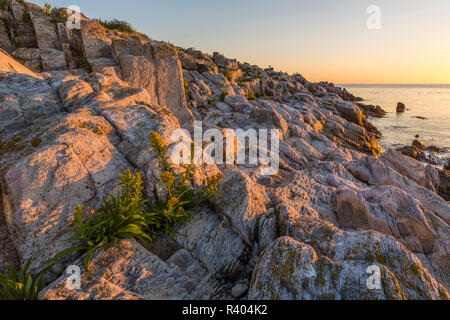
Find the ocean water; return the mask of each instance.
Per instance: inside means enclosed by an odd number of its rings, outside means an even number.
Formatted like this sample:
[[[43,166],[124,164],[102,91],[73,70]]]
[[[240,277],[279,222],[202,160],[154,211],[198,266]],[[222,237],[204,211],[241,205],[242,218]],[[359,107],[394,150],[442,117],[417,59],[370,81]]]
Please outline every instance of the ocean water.
[[[370,121],[382,132],[384,136],[380,143],[384,149],[402,146],[411,144],[417,134],[420,136],[420,140],[429,145],[434,145],[445,149],[443,152],[438,154],[442,159],[450,158],[450,85],[340,85],[356,96],[363,98],[366,104],[380,105],[388,114],[382,118],[371,118]],[[404,113],[396,114],[396,107],[398,102],[404,102],[408,110]],[[426,119],[420,119],[416,117],[421,117]]]

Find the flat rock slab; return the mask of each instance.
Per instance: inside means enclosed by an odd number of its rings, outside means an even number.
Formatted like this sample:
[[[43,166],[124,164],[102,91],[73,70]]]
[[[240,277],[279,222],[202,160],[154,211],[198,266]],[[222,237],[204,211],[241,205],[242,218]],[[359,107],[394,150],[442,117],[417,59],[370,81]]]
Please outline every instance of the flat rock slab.
[[[68,275],[62,276],[41,292],[39,299],[76,300],[103,300],[122,299],[126,296],[136,299],[165,300],[207,299],[214,293],[215,289],[203,281],[196,278],[185,272],[173,263],[167,264],[156,256],[148,251],[134,240],[124,240],[116,247],[98,249],[91,261],[91,276],[86,275],[81,261],[74,263],[82,269],[81,280],[81,289],[77,290],[70,289],[67,285]]]

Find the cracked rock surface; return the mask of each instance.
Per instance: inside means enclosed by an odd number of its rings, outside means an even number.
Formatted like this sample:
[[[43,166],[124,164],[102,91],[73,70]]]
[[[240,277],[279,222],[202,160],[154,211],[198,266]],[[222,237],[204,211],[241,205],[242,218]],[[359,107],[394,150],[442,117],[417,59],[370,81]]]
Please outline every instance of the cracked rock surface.
[[[171,149],[175,144],[171,134],[180,127],[193,132],[193,120],[202,121],[203,130],[278,129],[280,134],[280,170],[272,176],[261,175],[262,164],[215,164],[198,166],[195,182],[199,186],[209,177],[220,171],[223,177],[218,187],[221,196],[215,201],[216,210],[197,208],[188,223],[174,225],[179,237],[173,239],[161,233],[153,243],[139,243],[133,240],[123,240],[120,246],[97,249],[92,260],[92,275],[86,275],[79,254],[67,256],[52,268],[48,276],[48,286],[39,294],[41,299],[427,299],[448,299],[450,238],[449,171],[442,171],[392,150],[383,151],[377,142],[382,135],[370,122],[371,109],[345,90],[326,82],[310,83],[299,74],[291,75],[229,59],[218,53],[208,55],[192,49],[183,50],[170,45],[113,35],[85,17],[80,35],[68,33],[61,38],[62,26],[48,30],[51,23],[38,6],[14,4],[10,12],[0,14],[14,26],[21,26],[29,49],[11,47],[0,29],[0,106],[0,272],[9,264],[22,265],[32,257],[31,271],[38,271],[47,259],[75,243],[62,242],[71,236],[66,231],[73,220],[75,207],[82,204],[87,212],[98,209],[109,193],[115,193],[119,184],[118,174],[129,168],[143,175],[147,197],[160,197],[166,192],[159,178],[159,169],[149,145],[149,133],[156,130]],[[92,62],[92,72],[84,71],[59,53],[67,45]],[[74,290],[67,287],[66,267],[77,264],[81,270],[81,288]],[[381,287],[377,289],[368,288],[367,281],[374,266],[380,270]],[[59,63],[31,68],[38,59]]]

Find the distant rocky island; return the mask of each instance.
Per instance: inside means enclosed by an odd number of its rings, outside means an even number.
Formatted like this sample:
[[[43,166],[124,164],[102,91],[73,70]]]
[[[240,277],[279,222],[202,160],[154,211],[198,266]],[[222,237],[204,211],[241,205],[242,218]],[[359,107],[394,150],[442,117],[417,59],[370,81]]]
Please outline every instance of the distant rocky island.
[[[328,82],[312,83],[299,74],[293,75],[229,59],[217,52],[212,55],[154,40],[131,29],[81,16],[80,28],[68,28],[66,22],[71,15],[66,9],[42,8],[30,2],[7,2],[0,12],[0,272],[6,274],[8,264],[19,270],[29,262],[29,274],[37,274],[59,253],[71,247],[89,248],[60,256],[46,272],[42,286],[36,285],[39,299],[346,299],[448,299],[450,287],[449,251],[450,247],[450,166],[439,169],[394,150],[383,151],[378,142],[383,134],[370,123],[370,117],[384,115],[382,108],[367,105],[347,91]],[[260,175],[262,164],[202,164],[173,169],[194,173],[181,178],[192,182],[187,191],[208,195],[207,200],[189,208],[191,215],[184,222],[176,219],[166,225],[175,235],[166,233],[159,220],[150,235],[131,231],[131,227],[114,234],[118,243],[103,239],[93,244],[80,238],[69,241],[72,225],[83,225],[82,218],[74,213],[106,212],[105,205],[128,196],[113,198],[128,181],[133,181],[138,196],[161,204],[176,183],[167,173],[173,171],[164,155],[174,144],[173,132],[182,128],[193,134],[197,120],[202,122],[203,130],[274,129],[279,131],[279,171],[273,175]],[[79,288],[67,287],[67,266],[75,266],[81,270]],[[184,214],[183,207],[177,202],[174,214]],[[158,213],[170,211],[167,207],[160,206]],[[128,168],[135,176],[122,176]],[[140,205],[132,208],[138,213],[143,210]],[[92,225],[100,220],[87,220]]]

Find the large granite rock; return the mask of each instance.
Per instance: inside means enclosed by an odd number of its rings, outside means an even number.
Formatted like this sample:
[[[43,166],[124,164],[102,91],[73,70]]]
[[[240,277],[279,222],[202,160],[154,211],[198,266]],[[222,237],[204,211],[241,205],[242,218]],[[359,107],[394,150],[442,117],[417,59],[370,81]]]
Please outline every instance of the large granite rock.
[[[69,236],[67,230],[74,217],[74,210],[80,204],[93,209],[97,208],[109,192],[115,193],[118,174],[123,172],[127,166],[127,161],[110,142],[107,134],[113,132],[113,128],[101,117],[96,116],[90,110],[86,109],[59,120],[57,125],[49,131],[60,133],[55,140],[48,144],[42,143],[39,149],[32,154],[8,169],[4,176],[4,194],[5,214],[11,236],[22,262],[33,256],[32,270],[36,271],[42,266],[42,262],[51,258],[57,253],[74,244],[61,241]]]
[[[106,35],[105,29],[97,22],[93,21],[89,21],[83,20],[81,23],[81,31],[82,47],[83,53],[85,58],[90,58],[111,57],[111,41]]]
[[[76,263],[83,271],[81,278],[81,288],[77,290],[67,287],[67,281],[70,275],[64,275],[42,291],[39,299],[60,300],[110,300],[137,299],[160,300],[182,300],[189,299],[194,300],[211,298],[217,289],[208,281],[210,277],[204,277],[200,279],[184,270],[174,263],[166,263],[133,240],[124,240],[116,247],[99,249],[94,255],[91,261],[91,276],[86,275],[81,260]],[[175,257],[173,262],[177,262]]]
[[[349,234],[348,239],[330,240],[334,243],[341,241],[338,246],[329,244],[329,240],[317,240],[313,237],[307,240],[314,241],[312,246],[289,237],[279,238],[263,253],[253,276],[248,298],[254,300],[268,299],[275,300],[301,300],[342,299],[347,300],[402,299],[433,299],[448,298],[447,291],[433,279],[428,277],[420,263],[398,246],[386,239],[381,239],[372,243],[367,237],[359,240],[360,236],[356,235],[351,238]],[[379,267],[381,279],[379,288],[368,286],[369,278],[373,272],[369,272],[371,266]],[[358,256],[370,255],[374,244],[377,249],[372,261],[358,259]],[[322,254],[326,250],[332,249],[333,253],[330,257]],[[314,232],[326,232],[326,230],[319,228]],[[331,232],[330,237],[336,236]]]
[[[42,67],[43,69],[48,71],[59,70],[63,70],[67,68],[66,56],[64,52],[65,51],[49,48],[42,48],[41,47],[40,52],[42,63]]]
[[[193,124],[193,118],[192,113],[187,106],[184,88],[183,74],[181,68],[181,64],[176,49],[172,46],[167,44],[141,43],[136,40],[115,40],[113,43],[113,55],[118,63],[120,63],[124,80],[129,82],[132,87],[139,88],[146,88],[154,104],[156,102],[160,105],[169,109],[177,118],[181,124]]]
[[[8,27],[5,24],[4,20],[0,20],[0,48],[1,48],[11,53],[14,49],[14,46],[10,38],[10,31]]]
[[[27,11],[32,22],[36,36],[37,41],[40,49],[60,49],[60,44],[56,30],[54,25],[51,20],[50,16],[44,12],[42,8],[36,5],[31,3],[26,3]]]
[[[220,196],[217,200],[217,204],[220,213],[226,216],[231,222],[242,238],[251,248],[256,238],[257,226],[259,217],[267,212],[266,205],[268,201],[265,195],[264,190],[262,187],[252,182],[248,176],[240,170],[231,169],[224,172],[224,176],[219,185],[219,190]]]

